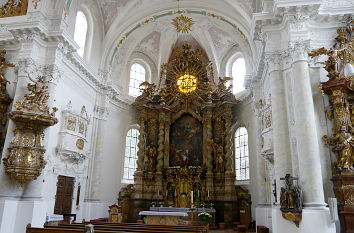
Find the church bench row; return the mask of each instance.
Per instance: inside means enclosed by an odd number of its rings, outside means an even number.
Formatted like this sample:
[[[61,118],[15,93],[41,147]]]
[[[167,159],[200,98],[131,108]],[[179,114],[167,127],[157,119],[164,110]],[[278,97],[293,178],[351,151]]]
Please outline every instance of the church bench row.
[[[26,230],[26,233],[83,233],[85,232],[85,228],[67,229],[68,228],[56,227],[36,228],[28,226]],[[147,233],[171,233],[175,232],[174,229],[113,229],[105,230],[99,229],[95,229],[94,232],[97,233],[123,233],[121,232],[128,233],[142,232]],[[183,231],[186,233],[194,233],[197,231]]]
[[[65,224],[61,224],[61,226],[67,225],[69,226],[76,225],[83,226],[89,224],[91,224],[95,226],[95,229],[100,226],[107,226],[111,227],[116,226],[125,226],[136,227],[141,228],[139,227],[148,228],[172,228],[177,231],[178,230],[180,229],[181,231],[188,230],[193,230],[197,229],[201,232],[208,232],[208,227],[201,225],[197,226],[183,225],[163,225],[149,224],[129,223],[119,223],[99,222],[88,222],[86,223],[81,223]]]
[[[140,232],[142,229],[145,233],[147,230],[151,230],[155,232],[177,232],[175,233],[184,232],[196,232],[205,233],[209,230],[208,229],[202,226],[197,228],[195,227],[190,226],[168,225],[147,225],[143,224],[133,225],[126,225],[122,224],[118,225],[95,225],[94,228],[96,233],[96,230],[106,230],[104,231],[115,230],[113,231],[125,229],[126,230]],[[86,225],[82,224],[81,225],[77,224],[67,224],[65,225],[60,225],[59,228],[67,229],[84,229]],[[45,226],[45,228],[58,228],[57,226]]]

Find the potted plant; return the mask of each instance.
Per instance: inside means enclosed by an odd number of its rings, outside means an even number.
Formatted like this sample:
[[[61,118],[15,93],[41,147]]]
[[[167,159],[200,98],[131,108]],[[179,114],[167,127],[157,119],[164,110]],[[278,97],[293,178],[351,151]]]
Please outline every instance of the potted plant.
[[[222,202],[218,202],[215,204],[215,208],[217,212],[217,216],[221,217],[219,219],[219,228],[221,229],[225,229],[224,216],[225,204]]]
[[[142,200],[140,200],[137,204],[138,209],[138,213],[141,211],[147,210],[148,208],[148,203],[146,201]],[[143,219],[138,219],[137,222],[139,223],[143,223]],[[143,218],[143,216],[140,217]]]
[[[206,212],[201,212],[203,213],[199,213],[198,215],[202,221],[202,222],[205,227],[208,223],[208,220],[212,217],[211,214],[210,214]]]

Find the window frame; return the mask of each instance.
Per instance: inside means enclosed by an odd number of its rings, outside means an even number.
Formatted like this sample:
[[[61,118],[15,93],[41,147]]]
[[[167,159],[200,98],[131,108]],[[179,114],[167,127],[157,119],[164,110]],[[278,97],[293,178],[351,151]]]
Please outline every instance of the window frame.
[[[246,182],[246,183],[250,181],[250,163],[249,144],[249,134],[247,128],[244,126],[239,126],[235,131],[233,135],[234,135],[234,162],[235,180],[236,182],[241,183]],[[236,140],[241,137],[243,137],[246,136],[247,138],[247,144],[245,144],[241,147],[242,146],[237,147],[237,145]],[[237,170],[246,170],[246,175],[245,179],[239,179],[241,178],[237,176]],[[247,155],[242,156],[238,157],[237,149],[240,149],[238,148],[243,148],[244,151],[242,152],[245,152],[245,148],[247,148]],[[243,134],[238,136],[237,134],[242,128],[246,130],[246,134]],[[248,161],[245,165],[243,168],[241,164],[241,159],[244,158]],[[240,160],[239,169],[237,169],[237,160]],[[248,174],[248,178],[247,176]]]
[[[130,150],[128,154],[127,152],[127,146],[128,148],[127,141],[129,132],[135,130],[137,131],[136,141],[135,156],[135,160],[134,164],[135,168],[136,171],[137,166],[137,162],[138,156],[137,154],[139,149],[138,147],[139,141],[139,137],[140,133],[138,128],[136,127],[129,127],[125,134],[124,151],[122,167],[123,167],[122,172],[122,183],[130,184],[134,183],[134,176],[131,178],[129,178],[129,174],[128,173],[128,178],[125,177],[126,172],[126,168],[129,169],[131,169],[131,167],[126,167],[126,159],[128,158],[130,159],[134,157],[126,157],[130,155],[131,155],[131,148],[133,147],[129,146],[130,148]],[[133,172],[135,173],[135,171]],[[134,136],[133,137],[134,139]]]
[[[242,91],[246,90],[245,85],[247,71],[246,73],[246,60],[245,58],[241,56],[237,56],[237,58],[233,60],[234,61],[230,64],[231,72],[232,82],[233,88],[232,93],[235,95],[242,92]],[[233,68],[235,64],[239,59],[243,59],[244,65],[244,71],[245,69],[243,80],[243,85],[242,83],[243,90],[236,92],[234,90],[234,86],[235,88],[234,82],[236,81],[234,76],[233,73]]]
[[[74,26],[73,39],[77,45],[79,45],[80,49],[79,49],[76,51],[79,56],[83,58],[85,58],[87,53],[88,53],[87,49],[88,47],[89,33],[90,29],[88,15],[85,11],[84,9],[78,9],[75,16]],[[85,41],[82,49],[83,49],[82,57],[80,54],[79,51],[82,48],[81,47],[78,43],[75,39],[75,33],[77,28],[76,26],[78,18],[79,11],[80,12],[81,12],[85,18],[86,22],[86,30]]]
[[[145,79],[141,82],[148,81],[147,77],[148,77],[149,70],[147,69],[146,65],[140,62],[136,61],[132,61],[130,65],[129,66],[129,73],[128,90],[128,95],[131,97],[135,98],[139,96],[140,95],[135,96],[130,93],[131,84],[132,78],[131,76],[132,68],[135,64],[139,65],[144,68],[145,74]]]

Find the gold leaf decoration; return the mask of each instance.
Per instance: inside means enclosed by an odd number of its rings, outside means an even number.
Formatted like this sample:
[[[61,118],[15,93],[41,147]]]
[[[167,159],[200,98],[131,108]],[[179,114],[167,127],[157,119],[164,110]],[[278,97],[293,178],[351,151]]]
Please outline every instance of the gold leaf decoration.
[[[0,8],[0,18],[16,16],[25,15],[27,14],[28,0],[9,0],[5,3],[4,1],[2,4]]]
[[[175,27],[177,31],[178,32],[185,33],[185,34],[190,32],[191,30],[191,26],[195,23],[192,18],[187,17],[183,15],[177,17],[172,20],[172,23]]]

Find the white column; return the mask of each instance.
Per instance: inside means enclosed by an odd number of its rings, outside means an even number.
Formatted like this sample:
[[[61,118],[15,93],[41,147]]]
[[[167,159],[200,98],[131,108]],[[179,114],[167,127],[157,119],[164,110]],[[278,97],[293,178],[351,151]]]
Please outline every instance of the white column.
[[[284,84],[283,75],[283,71],[276,70],[270,73],[270,78],[272,109],[273,134],[274,156],[274,168],[277,190],[277,202],[280,202],[280,189],[283,185],[283,181],[280,181],[280,178],[285,177],[286,174],[292,174],[291,157],[287,114],[286,101]]]
[[[295,117],[297,127],[297,142],[300,182],[304,197],[304,207],[323,207],[327,204],[324,203],[324,197],[319,150],[319,144],[316,130],[314,106],[310,80],[308,62],[303,60],[302,61],[298,61],[293,64],[292,73],[294,80],[294,84],[293,88]]]

